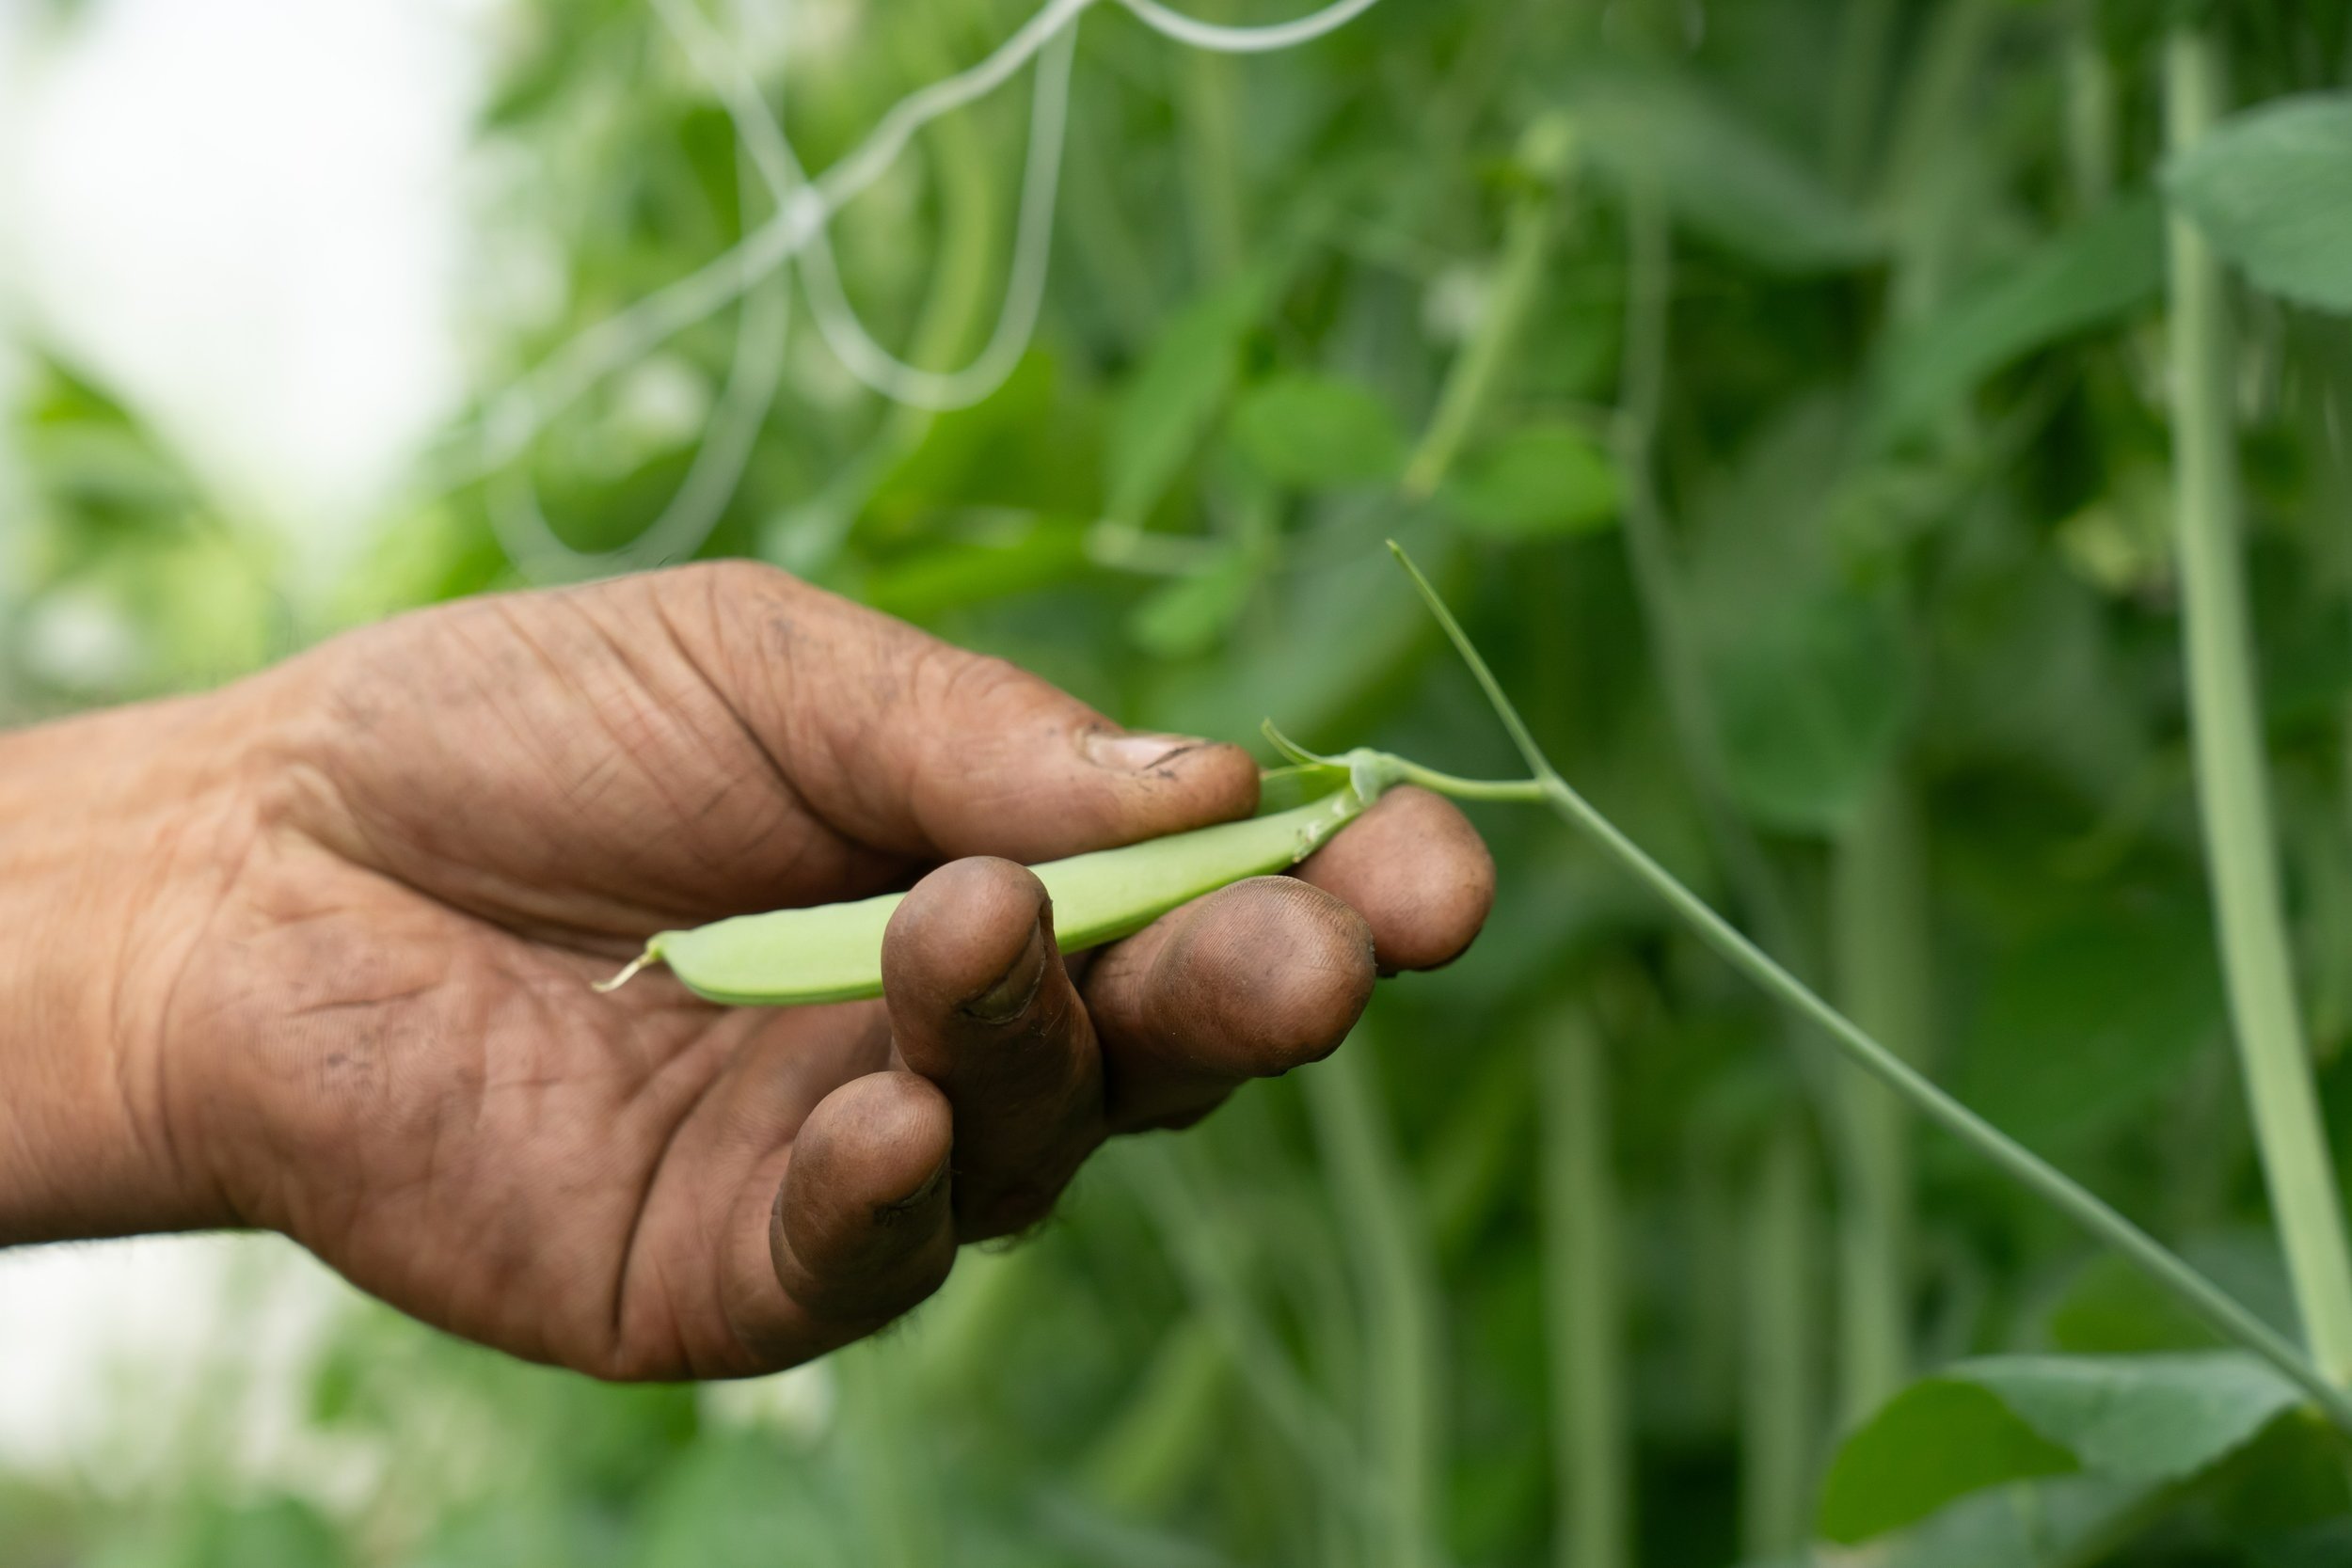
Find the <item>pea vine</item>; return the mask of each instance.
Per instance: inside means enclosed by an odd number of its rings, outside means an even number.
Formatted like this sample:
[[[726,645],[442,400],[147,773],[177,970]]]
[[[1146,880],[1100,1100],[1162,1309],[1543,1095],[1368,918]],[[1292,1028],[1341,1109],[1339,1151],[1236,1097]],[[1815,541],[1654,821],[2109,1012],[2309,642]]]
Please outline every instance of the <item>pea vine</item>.
[[[2116,1251],[2213,1330],[2266,1362],[2305,1391],[2337,1429],[2352,1436],[2352,1397],[2329,1379],[2302,1350],[2116,1209],[1955,1099],[1772,958],[1618,829],[1569,784],[1543,752],[1525,721],[1448,606],[1402,546],[1391,541],[1390,547],[1478,683],[1534,776],[1524,781],[1479,785],[1479,798],[1542,802],[1653,893],[1706,943],[1782,1005],[1817,1028],[1837,1052]]]

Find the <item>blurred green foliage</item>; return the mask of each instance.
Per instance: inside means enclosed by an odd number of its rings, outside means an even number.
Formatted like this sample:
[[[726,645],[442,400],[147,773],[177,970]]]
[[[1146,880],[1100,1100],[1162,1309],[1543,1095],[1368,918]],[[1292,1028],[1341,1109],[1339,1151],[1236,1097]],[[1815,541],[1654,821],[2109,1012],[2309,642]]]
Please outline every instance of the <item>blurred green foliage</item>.
[[[2341,0],[2202,8],[2159,0],[1390,0],[1325,41],[1256,59],[1189,53],[1104,6],[1084,22],[1044,324],[1014,373],[976,407],[927,415],[866,393],[796,319],[773,410],[701,553],[758,556],[1046,674],[1131,723],[1248,738],[1267,715],[1311,747],[1377,744],[1470,775],[1511,771],[1505,743],[1377,546],[1393,534],[1429,563],[1569,776],[1632,834],[1935,1074],[2276,1316],[2284,1298],[2229,1055],[2193,810],[2169,546],[2158,59],[2165,27],[2201,10],[2225,34],[2236,103],[2301,97],[2234,123],[2169,186],[2247,271],[2239,387],[2264,695],[2301,979],[2340,1148],[2352,1119],[2352,356],[2344,174],[2352,8]],[[185,1484],[120,1497],[103,1481],[0,1489],[0,1562],[160,1568],[1337,1563],[1798,1561],[1837,1435],[1895,1391],[1851,1352],[1867,1309],[1896,1323],[1895,1376],[1994,1353],[2162,1354],[2208,1341],[2052,1215],[1936,1137],[1869,1164],[1859,1109],[1760,1000],[1543,816],[1481,810],[1504,875],[1493,928],[1458,965],[1391,984],[1342,1058],[1246,1095],[1199,1132],[1107,1152],[1041,1236],[963,1265],[915,1322],[757,1400],[594,1386],[453,1345],[378,1310],[356,1313],[312,1376],[312,1426],[374,1458],[358,1497],[283,1495],[190,1465]],[[426,471],[351,582],[294,589],[263,533],[221,512],[104,391],[46,364],[15,417],[24,487],[0,694],[21,717],[230,678],[351,621],[520,580],[493,527],[502,481]],[[2343,1481],[2318,1432],[2251,1392],[2243,1431],[2106,1468],[2073,1421],[2001,1402],[1995,1361],[1912,1387],[1841,1461],[1831,1534],[1937,1513],[1887,1549],[1890,1565],[2344,1562]],[[721,106],[646,9],[617,0],[526,7],[482,130],[512,171],[485,248],[561,258],[538,287],[493,277],[484,402],[583,329],[712,258],[767,216]],[[834,228],[848,291],[880,340],[951,368],[983,341],[1007,267],[1027,110],[1011,87],[945,122]],[[691,326],[556,418],[517,467],[571,547],[625,546],[676,491],[743,342],[731,311]],[[830,165],[909,91],[980,56],[1028,14],[1021,0],[802,1],[791,20],[723,15],[812,169]],[[1618,1315],[1591,1323],[1576,1279],[1548,1276],[1543,1141],[1580,1124],[1543,1084],[1565,1003],[1587,1010],[1606,1057]],[[1581,1436],[1621,1453],[1631,1539],[1573,1547],[1558,1517]],[[1622,1423],[1547,1370],[1588,1329],[1623,1379]]]

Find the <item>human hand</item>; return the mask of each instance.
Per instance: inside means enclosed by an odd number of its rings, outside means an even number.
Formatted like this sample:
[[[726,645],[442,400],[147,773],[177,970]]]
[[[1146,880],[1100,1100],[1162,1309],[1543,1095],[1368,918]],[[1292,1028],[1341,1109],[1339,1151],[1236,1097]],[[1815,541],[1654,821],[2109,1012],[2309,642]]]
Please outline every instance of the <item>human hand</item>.
[[[917,1304],[946,1277],[959,1244],[1032,1225],[1106,1136],[1197,1120],[1241,1083],[1321,1057],[1347,1033],[1380,971],[1442,964],[1470,942],[1492,898],[1493,864],[1465,818],[1433,795],[1395,790],[1298,870],[1212,893],[1097,955],[1064,962],[1038,881],[1019,865],[1248,815],[1257,769],[1238,748],[1124,733],[1052,686],[763,568],[731,562],[442,607],[349,636],[222,692],[27,731],[0,744],[0,917],[25,937],[0,977],[17,1026],[0,1029],[0,1242],[230,1225],[283,1230],[368,1290],[419,1317],[516,1354],[612,1378],[717,1377],[780,1369],[866,1334]],[[883,1000],[786,1010],[715,1008],[656,972],[611,997],[589,990],[653,931],[761,909],[863,896],[916,879],[885,941]]]

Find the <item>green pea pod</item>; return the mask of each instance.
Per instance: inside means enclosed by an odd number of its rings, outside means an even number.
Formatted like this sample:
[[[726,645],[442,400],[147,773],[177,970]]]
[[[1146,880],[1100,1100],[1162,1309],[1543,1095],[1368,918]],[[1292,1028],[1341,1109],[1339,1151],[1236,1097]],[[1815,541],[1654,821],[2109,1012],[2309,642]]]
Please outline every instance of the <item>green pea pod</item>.
[[[1245,878],[1281,871],[1302,860],[1365,808],[1359,784],[1377,795],[1380,782],[1360,773],[1357,781],[1288,810],[1040,864],[1034,868],[1052,898],[1057,942],[1064,951],[1081,950],[1126,936],[1194,897]],[[881,957],[884,930],[903,893],[857,901],[737,917],[695,928],[656,934],[643,957],[601,989],[618,987],[647,962],[664,961],[689,989],[713,1002],[755,1005],[810,1004],[872,997],[882,993]]]

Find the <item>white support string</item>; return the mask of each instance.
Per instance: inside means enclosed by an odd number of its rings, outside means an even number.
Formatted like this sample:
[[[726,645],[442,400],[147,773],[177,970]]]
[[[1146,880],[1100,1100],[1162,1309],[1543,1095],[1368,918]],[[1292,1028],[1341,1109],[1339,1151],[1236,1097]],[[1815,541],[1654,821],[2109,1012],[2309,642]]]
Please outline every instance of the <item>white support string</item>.
[[[1171,39],[1196,48],[1218,53],[1240,54],[1268,53],[1302,45],[1338,29],[1371,8],[1378,0],[1336,0],[1320,10],[1290,23],[1246,26],[1225,25],[1204,23],[1150,0],[1120,0],[1123,7],[1152,29]]]
[[[797,254],[834,214],[882,178],[925,125],[986,95],[1003,84],[1094,0],[1052,0],[976,66],[929,85],[895,103],[861,143],[815,182],[797,190],[788,204],[728,252],[581,333],[495,400],[484,420],[484,471],[495,470],[517,459],[549,420],[610,374],[636,361],[657,345],[724,308]]]
[[[737,361],[709,435],[674,501],[639,540],[613,551],[580,552],[552,533],[527,482],[508,474],[552,419],[604,379],[666,340],[745,295],[804,249],[812,307],[829,345],[858,378],[896,400],[930,409],[963,406],[993,392],[1025,350],[1041,307],[1063,141],[1075,21],[1098,0],[1051,0],[979,63],[918,89],[893,104],[864,140],[814,182],[804,182],[780,124],[723,40],[684,0],[654,0],[657,8],[708,77],[780,206],[774,215],[722,256],[577,336],[490,403],[480,424],[477,477],[493,478],[491,512],[502,544],[527,573],[572,576],[629,569],[692,553],[725,509],[774,394],[786,322],[746,309]],[[884,175],[924,126],[992,92],[1058,39],[1062,45],[1037,85],[1014,258],[996,329],[974,364],[946,375],[907,365],[871,340],[842,292],[826,230],[834,215]],[[1246,27],[1207,24],[1149,0],[1119,0],[1143,24],[1187,46],[1231,54],[1260,53],[1302,45],[1353,21],[1377,0],[1339,0],[1292,23]]]
[[[501,548],[526,576],[541,581],[616,574],[691,558],[700,549],[732,501],[782,380],[790,317],[790,278],[782,276],[769,288],[747,282],[729,376],[683,482],[652,523],[628,543],[604,551],[582,550],[562,539],[548,521],[527,463],[513,461],[491,474],[486,498],[488,515]],[[769,183],[780,213],[794,194],[789,184]],[[748,202],[755,183],[740,174],[738,188]],[[688,0],[653,0],[665,13]]]
[[[502,549],[526,576],[540,582],[617,574],[691,559],[707,539],[734,498],[781,381],[790,312],[789,279],[781,277],[745,295],[733,367],[687,475],[664,510],[636,539],[607,551],[583,551],[561,539],[547,520],[527,464],[513,463],[490,476],[487,493],[488,515]]]
[[[1039,61],[1014,247],[1008,272],[1006,297],[988,342],[969,365],[954,372],[930,372],[907,363],[872,340],[845,293],[830,241],[820,227],[803,261],[802,274],[819,331],[841,362],[872,389],[898,403],[934,412],[967,407],[989,397],[1005,383],[1027,350],[1041,315],[1050,267],[1051,243],[1066,135],[1068,104],[1077,30],[1074,24],[1057,36]]]
[[[845,294],[826,225],[814,230],[800,261],[814,317],[831,350],[859,381],[895,402],[935,412],[970,406],[993,393],[1013,372],[1033,337],[1047,282],[1077,28],[1076,16],[1051,39],[1039,61],[1017,227],[1005,299],[988,342],[972,363],[954,372],[931,372],[906,363],[873,340]],[[782,208],[803,182],[803,167],[782,127],[736,52],[689,0],[651,0],[724,106],[739,137]]]

